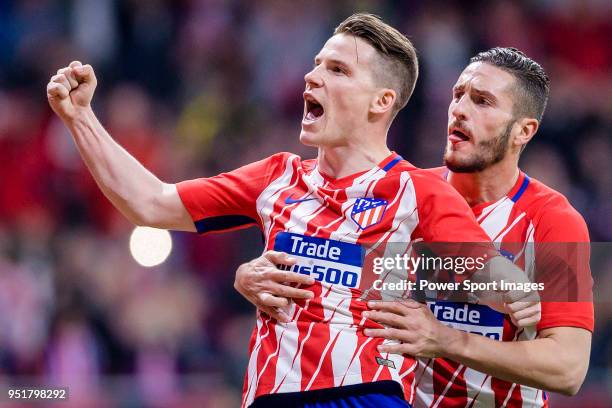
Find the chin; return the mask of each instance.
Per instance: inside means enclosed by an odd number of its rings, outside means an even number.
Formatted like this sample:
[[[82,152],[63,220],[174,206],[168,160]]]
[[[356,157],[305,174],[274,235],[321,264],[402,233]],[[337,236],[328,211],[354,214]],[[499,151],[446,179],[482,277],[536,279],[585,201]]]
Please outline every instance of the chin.
[[[482,171],[489,167],[489,163],[478,157],[464,158],[462,161],[460,158],[454,157],[451,155],[445,155],[443,160],[446,167],[450,170],[455,173],[474,173]]]
[[[299,137],[300,143],[301,143],[306,146],[317,147],[318,147],[319,144],[317,139],[318,139],[316,135],[310,132],[305,132],[307,131],[302,130]]]

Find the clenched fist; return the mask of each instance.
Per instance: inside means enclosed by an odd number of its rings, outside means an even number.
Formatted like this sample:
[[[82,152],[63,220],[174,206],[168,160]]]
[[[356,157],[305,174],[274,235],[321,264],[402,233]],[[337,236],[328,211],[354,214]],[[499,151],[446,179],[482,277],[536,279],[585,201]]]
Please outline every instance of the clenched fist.
[[[68,67],[59,69],[56,75],[52,76],[47,86],[47,97],[50,105],[54,112],[64,121],[69,121],[74,118],[80,109],[89,107],[96,87],[97,82],[93,68],[89,65],[83,65],[78,61],[72,61]]]

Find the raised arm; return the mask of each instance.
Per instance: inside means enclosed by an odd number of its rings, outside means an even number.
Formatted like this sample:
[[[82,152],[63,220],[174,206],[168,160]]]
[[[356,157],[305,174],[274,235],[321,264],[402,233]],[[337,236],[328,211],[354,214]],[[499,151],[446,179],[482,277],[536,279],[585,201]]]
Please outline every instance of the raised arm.
[[[149,171],[115,141],[98,120],[91,107],[91,103],[97,82],[93,68],[89,65],[84,65],[74,60],[69,66],[61,69],[51,79],[47,86],[47,98],[52,109],[62,120],[69,130],[83,160],[103,193],[126,218],[135,224],[160,228],[189,231],[195,231],[194,225],[179,196],[175,185],[163,182]]]

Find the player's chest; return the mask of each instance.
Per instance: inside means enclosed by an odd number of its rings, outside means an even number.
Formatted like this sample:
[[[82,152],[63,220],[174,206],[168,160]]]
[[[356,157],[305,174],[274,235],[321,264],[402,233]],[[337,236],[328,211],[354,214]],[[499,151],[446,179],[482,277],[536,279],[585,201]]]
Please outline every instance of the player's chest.
[[[276,197],[270,211],[260,211],[263,223],[267,225],[268,235],[276,231],[285,231],[314,236],[329,237],[333,236],[341,240],[351,241],[364,240],[368,241],[377,240],[396,226],[395,230],[402,230],[405,239],[414,223],[406,222],[410,217],[417,221],[416,202],[413,190],[402,184],[400,179],[395,178],[365,182],[341,189],[334,189],[325,184],[315,185],[300,183],[284,191]]]

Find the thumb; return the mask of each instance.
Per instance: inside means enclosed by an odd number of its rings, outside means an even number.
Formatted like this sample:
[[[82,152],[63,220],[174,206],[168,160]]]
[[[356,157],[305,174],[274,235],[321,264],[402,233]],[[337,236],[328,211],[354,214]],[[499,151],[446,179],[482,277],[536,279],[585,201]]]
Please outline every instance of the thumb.
[[[272,251],[268,251],[262,255],[271,262],[276,265],[278,264],[291,265],[295,264],[296,260],[295,258],[284,252]]]

